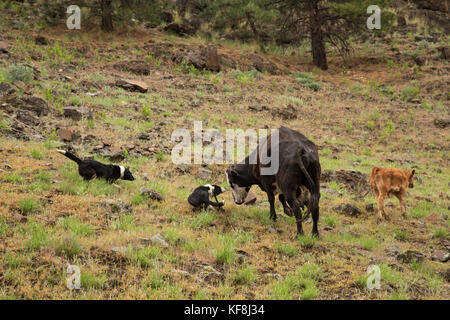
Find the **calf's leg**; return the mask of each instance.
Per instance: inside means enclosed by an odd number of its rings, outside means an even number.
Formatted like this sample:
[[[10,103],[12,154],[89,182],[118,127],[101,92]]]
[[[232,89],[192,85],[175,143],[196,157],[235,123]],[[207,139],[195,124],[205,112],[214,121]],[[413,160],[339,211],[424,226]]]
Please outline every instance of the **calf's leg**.
[[[401,208],[402,215],[405,219],[406,217],[406,205],[405,201],[404,197],[405,199],[405,194],[403,193],[399,193],[401,194],[396,195],[399,200]]]

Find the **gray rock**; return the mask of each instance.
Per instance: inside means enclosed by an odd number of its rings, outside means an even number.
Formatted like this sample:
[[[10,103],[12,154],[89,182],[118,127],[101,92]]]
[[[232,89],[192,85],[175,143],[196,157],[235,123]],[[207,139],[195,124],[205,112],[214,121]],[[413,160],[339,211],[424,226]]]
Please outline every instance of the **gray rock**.
[[[198,172],[195,176],[196,179],[206,180],[210,180],[212,176],[212,171],[208,169],[204,168],[201,168],[199,174]]]
[[[140,190],[140,194],[145,197],[152,199],[152,200],[163,201],[164,199],[163,195],[156,191],[149,188],[143,187],[141,187]]]
[[[125,203],[117,200],[109,199],[101,202],[100,203],[100,207],[105,209],[108,211],[107,216],[111,218],[117,218],[119,215],[124,214],[128,214],[132,212],[132,210],[131,205]]]
[[[148,86],[145,82],[136,80],[125,79],[121,79],[116,81],[115,85],[128,91],[138,91],[142,93],[146,93],[148,90]]]
[[[397,256],[397,260],[404,263],[410,263],[413,261],[417,261],[419,262],[424,260],[425,259],[425,255],[423,253],[416,251],[412,250],[408,250],[403,253],[402,253]]]
[[[269,227],[267,230],[271,233],[277,233],[276,229],[272,227]]]
[[[73,107],[66,107],[64,108],[63,109],[63,113],[65,117],[70,118],[73,120],[78,121],[82,119],[83,118],[92,119],[92,113],[90,109],[83,107],[79,108]]]
[[[153,244],[156,244],[161,245],[161,246],[166,248],[170,246],[169,245],[162,236],[162,235],[158,233],[151,238],[150,239]]]
[[[173,269],[172,268],[171,272],[176,274],[180,274],[180,275],[188,277],[191,274],[188,272],[183,270]]]
[[[396,257],[401,253],[401,249],[397,246],[393,245],[389,245],[385,250],[385,251],[388,255]]]
[[[330,195],[342,196],[342,193],[333,189],[329,188],[325,188],[320,190],[322,191],[320,192],[324,192]]]
[[[354,217],[356,217],[360,215],[362,213],[360,209],[359,209],[355,206],[351,204],[343,204],[333,207],[333,210],[342,214]]]
[[[1,82],[3,83],[0,83],[0,96],[4,96],[9,95],[15,92],[14,88],[9,84],[5,82]]]

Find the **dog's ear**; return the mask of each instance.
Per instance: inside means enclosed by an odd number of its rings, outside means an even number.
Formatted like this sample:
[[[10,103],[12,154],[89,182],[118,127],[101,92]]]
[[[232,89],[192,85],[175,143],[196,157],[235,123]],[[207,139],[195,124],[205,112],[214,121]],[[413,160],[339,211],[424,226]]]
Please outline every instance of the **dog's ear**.
[[[415,170],[414,168],[411,172],[411,176],[414,176],[415,172]]]

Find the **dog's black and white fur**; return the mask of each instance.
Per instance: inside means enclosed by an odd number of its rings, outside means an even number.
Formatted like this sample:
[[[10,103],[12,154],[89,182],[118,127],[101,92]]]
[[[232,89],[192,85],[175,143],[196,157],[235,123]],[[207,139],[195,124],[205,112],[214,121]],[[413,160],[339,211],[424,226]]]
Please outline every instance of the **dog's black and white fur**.
[[[215,185],[211,185],[207,184],[209,185],[200,186],[195,189],[188,197],[188,202],[195,208],[199,208],[206,209],[211,206],[213,209],[220,208],[224,205],[224,199],[221,203],[217,200],[217,196],[225,192],[226,190],[219,186]],[[216,202],[211,202],[211,197],[215,198]]]
[[[85,180],[90,180],[94,178],[102,178],[112,183],[118,179],[127,180],[131,181],[135,180],[129,169],[119,165],[103,164],[97,161],[93,160],[82,160],[77,157],[71,153],[67,151],[61,150],[57,151],[64,155],[78,164],[78,171],[80,175]]]

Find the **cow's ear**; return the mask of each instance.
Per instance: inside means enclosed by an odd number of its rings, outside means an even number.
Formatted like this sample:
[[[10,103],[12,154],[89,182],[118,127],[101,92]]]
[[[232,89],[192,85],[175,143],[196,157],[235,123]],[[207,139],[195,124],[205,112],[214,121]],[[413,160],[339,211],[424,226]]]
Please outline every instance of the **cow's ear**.
[[[235,169],[231,169],[230,173],[232,177],[237,177],[238,175],[237,171]]]
[[[411,172],[411,176],[414,176],[415,172],[415,170],[414,168]]]

